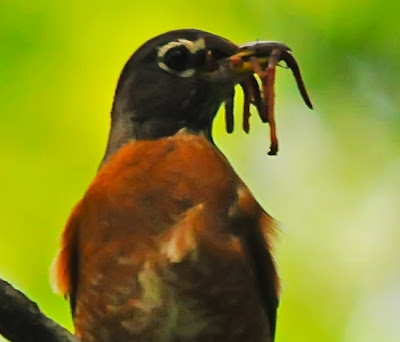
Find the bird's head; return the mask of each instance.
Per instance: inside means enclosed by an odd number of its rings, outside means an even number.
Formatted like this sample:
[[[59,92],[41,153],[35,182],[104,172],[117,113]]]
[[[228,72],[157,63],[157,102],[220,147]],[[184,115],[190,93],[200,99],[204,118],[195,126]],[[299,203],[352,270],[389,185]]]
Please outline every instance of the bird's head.
[[[203,133],[212,141],[211,132],[213,120],[221,104],[225,101],[232,102],[235,84],[242,82],[252,76],[254,72],[247,67],[239,67],[231,68],[224,62],[236,54],[242,55],[239,46],[222,37],[203,31],[191,29],[182,29],[168,32],[160,35],[146,42],[133,54],[124,67],[119,80],[112,109],[112,122],[108,145],[104,160],[106,160],[123,145],[132,140],[150,140],[173,135],[184,128],[195,133]],[[271,53],[274,47],[283,50],[290,50],[285,44],[273,43],[269,49],[268,43],[266,49]],[[245,47],[247,56],[257,54],[251,47]],[[268,51],[263,51],[262,56],[265,60]],[[257,100],[257,96],[253,93],[252,100]]]

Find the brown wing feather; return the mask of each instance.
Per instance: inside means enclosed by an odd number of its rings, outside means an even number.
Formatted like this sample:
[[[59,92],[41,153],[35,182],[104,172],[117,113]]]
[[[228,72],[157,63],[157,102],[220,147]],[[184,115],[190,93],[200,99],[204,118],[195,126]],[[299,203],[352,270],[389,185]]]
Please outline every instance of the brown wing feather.
[[[261,299],[269,321],[271,329],[272,342],[275,336],[277,309],[279,302],[279,281],[272,253],[272,241],[275,236],[276,230],[276,221],[264,211],[246,186],[243,183],[238,187],[236,204],[231,210],[230,215],[236,226],[240,226],[239,230],[243,237],[243,242],[250,257],[250,267],[254,267]]]
[[[270,324],[271,329],[272,341],[274,340],[276,327],[277,309],[279,304],[278,291],[278,279],[273,258],[270,252],[266,247],[266,243],[260,231],[250,233],[247,239],[248,249],[252,256],[258,279],[259,288],[261,296]]]
[[[74,315],[76,286],[78,282],[78,269],[79,255],[77,237],[79,230],[82,207],[81,201],[75,207],[67,223],[61,238],[61,247],[51,266],[50,281],[54,292],[61,294],[65,297],[69,297],[72,313]]]

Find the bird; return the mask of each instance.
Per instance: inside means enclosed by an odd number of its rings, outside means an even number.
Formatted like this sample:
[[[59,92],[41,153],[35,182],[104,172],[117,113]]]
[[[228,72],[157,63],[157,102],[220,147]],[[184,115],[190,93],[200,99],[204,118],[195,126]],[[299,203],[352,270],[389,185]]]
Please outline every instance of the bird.
[[[223,102],[231,103],[235,84],[252,84],[246,98],[260,107],[260,94],[253,81],[253,72],[229,63],[235,57],[244,55],[239,45],[217,35],[197,29],[181,29],[164,33],[149,40],[136,50],[124,67],[118,82],[111,112],[111,125],[106,152],[94,179],[72,212],[62,234],[59,252],[54,260],[51,273],[52,285],[57,292],[69,298],[76,336],[83,342],[135,341],[158,342],[270,342],[274,341],[279,300],[279,279],[272,253],[272,243],[276,222],[260,205],[212,139],[213,120]],[[246,47],[249,57],[262,61],[254,51]],[[270,53],[277,45],[266,45]]]

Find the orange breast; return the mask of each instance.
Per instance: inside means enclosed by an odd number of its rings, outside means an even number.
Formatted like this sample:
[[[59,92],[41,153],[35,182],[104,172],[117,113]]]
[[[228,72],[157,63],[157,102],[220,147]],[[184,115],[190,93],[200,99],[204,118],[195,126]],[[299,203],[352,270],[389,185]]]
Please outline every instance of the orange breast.
[[[125,146],[103,166],[74,213],[64,233],[63,247],[56,263],[56,273],[60,290],[72,295],[75,307],[74,318],[77,332],[83,341],[184,341],[191,336],[191,341],[216,341],[220,338],[226,341],[255,341],[269,335],[270,331],[257,288],[257,277],[249,259],[249,254],[243,241],[246,230],[257,230],[263,218],[263,212],[226,160],[204,137],[179,134],[173,137],[152,141],[133,142]]]

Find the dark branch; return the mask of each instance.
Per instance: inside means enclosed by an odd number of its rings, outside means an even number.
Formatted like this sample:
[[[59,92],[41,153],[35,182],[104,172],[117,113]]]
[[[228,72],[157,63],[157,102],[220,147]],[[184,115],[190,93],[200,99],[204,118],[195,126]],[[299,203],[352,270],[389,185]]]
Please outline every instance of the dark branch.
[[[23,294],[14,288],[4,280],[0,279],[0,334],[6,338],[13,342],[78,342],[77,338],[64,328],[43,314],[35,303],[30,300]]]

